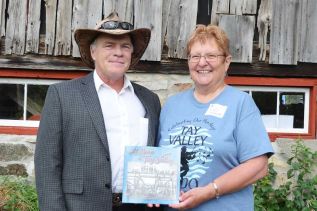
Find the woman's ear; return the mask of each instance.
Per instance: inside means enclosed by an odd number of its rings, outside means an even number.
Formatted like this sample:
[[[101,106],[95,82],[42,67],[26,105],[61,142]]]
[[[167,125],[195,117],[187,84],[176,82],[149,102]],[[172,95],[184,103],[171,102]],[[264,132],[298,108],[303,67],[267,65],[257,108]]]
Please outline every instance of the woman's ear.
[[[228,55],[225,60],[225,62],[230,64],[232,59],[232,56],[230,55]]]
[[[232,59],[232,56],[230,55],[226,57],[225,60],[226,69],[228,69]]]

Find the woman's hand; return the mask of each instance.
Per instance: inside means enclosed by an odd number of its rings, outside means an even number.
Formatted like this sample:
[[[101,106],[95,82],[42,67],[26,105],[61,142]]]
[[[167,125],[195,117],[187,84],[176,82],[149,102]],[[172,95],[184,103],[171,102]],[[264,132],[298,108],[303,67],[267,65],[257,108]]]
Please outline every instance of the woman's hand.
[[[180,198],[180,202],[179,204],[175,204],[169,205],[171,207],[175,209],[183,210],[193,208],[198,206],[202,203],[206,201],[210,200],[215,197],[215,193],[213,188],[209,185],[206,185],[208,186],[194,188],[184,193],[185,192],[181,192]]]

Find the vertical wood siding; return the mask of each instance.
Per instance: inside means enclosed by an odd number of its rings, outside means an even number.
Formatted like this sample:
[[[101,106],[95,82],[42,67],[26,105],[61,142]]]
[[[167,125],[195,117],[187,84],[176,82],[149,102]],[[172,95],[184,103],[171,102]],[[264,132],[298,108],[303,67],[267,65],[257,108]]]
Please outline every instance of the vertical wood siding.
[[[211,17],[211,24],[216,25],[218,25],[219,19],[219,14],[229,14],[230,6],[230,0],[213,0],[212,6]]]
[[[257,12],[257,0],[243,0],[242,13],[243,14],[250,14],[255,15]]]
[[[286,64],[293,65],[299,62],[317,62],[317,42],[315,41],[317,32],[317,0],[208,0],[207,4],[212,4],[211,9],[203,8],[204,11],[198,11],[198,0],[58,0],[1,0],[0,5],[0,18],[1,54],[13,54],[22,55],[28,53],[38,53],[50,55],[70,55],[74,57],[79,57],[79,51],[73,37],[74,31],[78,28],[92,28],[103,18],[113,11],[117,11],[122,20],[133,23],[135,27],[146,27],[151,29],[152,35],[149,46],[141,60],[160,61],[163,50],[163,46],[167,47],[167,57],[172,58],[186,59],[186,44],[191,32],[195,29],[198,14],[208,13],[207,19],[213,24],[219,25],[227,32],[231,42],[230,48],[235,62],[252,62],[253,42],[256,15],[258,15],[257,26],[259,34],[259,43],[260,53],[259,60],[267,61],[266,56],[269,51],[269,64]],[[270,43],[268,48],[267,39],[270,34]],[[40,22],[44,16],[45,25]],[[257,3],[261,3],[259,9]]]
[[[162,47],[161,49],[162,21],[162,0],[135,0],[135,28],[149,28],[151,31],[151,40],[147,49],[142,57],[142,60],[161,61],[161,55]]]
[[[300,12],[299,7],[299,0],[281,0],[277,1],[273,0],[272,3],[272,24],[270,38],[270,52],[269,63],[274,64],[297,64],[298,58],[298,30],[300,30],[298,25],[299,13]]]
[[[26,52],[37,53],[39,52],[39,46],[40,26],[40,20],[41,4],[41,0],[29,0],[29,8],[28,6],[29,11],[33,11],[32,13],[30,12],[28,14],[27,33],[26,44]]]
[[[316,0],[301,0],[300,3],[301,12],[300,23],[301,28],[302,29],[298,30],[299,36],[299,61],[304,62],[317,62],[317,41],[316,43],[317,35],[317,5]]]
[[[136,0],[117,0],[116,3],[115,9],[118,13],[120,18],[125,21],[132,23],[133,23],[134,5],[134,1]],[[109,14],[105,14],[106,17]],[[154,0],[156,1],[158,0]]]
[[[3,36],[5,36],[5,13],[6,5],[6,1],[2,0],[1,2],[0,0],[0,37]]]
[[[115,10],[116,6],[116,0],[103,0],[103,14],[105,17],[113,11]]]
[[[71,55],[71,36],[72,38],[71,23],[72,13],[69,11],[72,11],[72,0],[63,0],[58,2],[57,20],[56,23],[58,27],[56,27],[56,33],[55,46],[54,55]]]
[[[27,9],[27,1],[15,0],[10,0],[8,6],[8,12],[9,16],[7,22],[6,32],[5,43],[5,53],[8,54],[12,54],[23,55],[25,51],[25,35],[26,31]]]
[[[245,14],[256,14],[257,4],[257,0],[231,0],[230,3],[230,14],[240,15]]]
[[[165,37],[166,37],[168,21],[168,17],[170,12],[171,5],[171,1],[173,0],[163,0],[162,11],[162,26],[161,41],[162,45],[161,47],[163,50],[163,47],[166,41]]]
[[[224,29],[228,36],[230,41],[230,51],[232,55],[232,62],[238,62],[251,63],[252,61],[253,40],[255,23],[255,17],[253,16],[226,15],[220,15],[219,20],[219,26]]]
[[[187,57],[186,52],[186,44],[191,32],[195,29],[197,14],[198,0],[172,0],[170,8],[168,18],[166,40],[168,48],[168,56],[175,58],[183,58],[183,59]]]
[[[58,0],[45,0],[46,16],[46,23],[45,42],[45,54],[52,55],[54,51],[55,39],[55,33],[56,19],[57,1]]]
[[[265,61],[268,47],[267,40],[269,29],[270,25],[271,27],[272,15],[272,0],[262,0],[260,6],[258,14],[257,23],[257,25],[259,36],[258,46],[260,49],[259,61]]]
[[[75,57],[80,57],[80,55],[78,47],[74,39],[73,35],[75,30],[81,28],[94,28],[99,21],[101,20],[102,16],[102,0],[74,0],[73,12],[72,23],[72,56]]]

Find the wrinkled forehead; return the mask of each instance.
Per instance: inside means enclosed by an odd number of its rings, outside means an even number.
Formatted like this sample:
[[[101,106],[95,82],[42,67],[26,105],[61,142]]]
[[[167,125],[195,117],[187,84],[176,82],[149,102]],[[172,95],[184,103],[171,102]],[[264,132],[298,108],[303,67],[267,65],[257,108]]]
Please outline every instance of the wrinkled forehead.
[[[94,42],[127,42],[131,44],[132,44],[132,40],[130,35],[128,34],[117,35],[105,34],[101,34],[97,36]]]

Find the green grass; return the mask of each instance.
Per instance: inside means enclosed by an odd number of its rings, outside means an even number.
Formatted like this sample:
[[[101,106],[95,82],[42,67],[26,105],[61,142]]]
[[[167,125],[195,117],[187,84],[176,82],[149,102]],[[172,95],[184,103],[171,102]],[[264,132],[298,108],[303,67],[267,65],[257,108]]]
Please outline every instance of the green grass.
[[[24,178],[20,178],[5,176],[0,176],[0,211],[39,211],[37,200],[37,196],[35,188],[33,184],[28,181]]]

